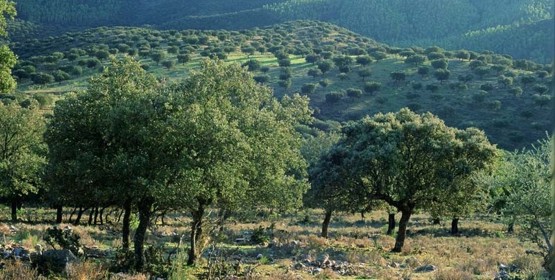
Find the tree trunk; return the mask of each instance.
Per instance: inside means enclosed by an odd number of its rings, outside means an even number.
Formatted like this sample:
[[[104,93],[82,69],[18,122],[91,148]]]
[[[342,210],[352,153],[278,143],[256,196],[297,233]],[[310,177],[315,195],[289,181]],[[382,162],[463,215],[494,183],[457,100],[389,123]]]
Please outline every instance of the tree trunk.
[[[96,225],[98,224],[98,218],[99,208],[97,207],[94,208],[94,213],[93,224]]]
[[[85,211],[89,209],[88,208],[84,208],[84,209],[80,207],[75,221],[74,220],[74,225],[78,225],[80,222],[82,216]]]
[[[13,197],[11,201],[11,221],[15,223],[16,223],[18,219],[17,220],[17,216],[18,198],[17,197]]]
[[[321,237],[326,238],[328,238],[328,232],[329,224],[331,220],[332,210],[326,210],[324,220],[322,224],[322,228]]]
[[[432,222],[434,226],[435,225],[440,225],[441,221],[440,218],[433,218]]]
[[[73,215],[76,213],[77,209],[75,206],[69,216],[68,221],[70,223],[74,223],[72,222],[73,220]]]
[[[124,203],[123,209],[124,217],[123,215],[122,236],[122,247],[124,251],[130,250],[129,249],[129,245],[130,225],[131,205],[131,201],[130,199],[126,199]]]
[[[139,214],[139,224],[135,233],[134,238],[135,265],[136,271],[142,271],[144,267],[145,262],[144,251],[144,244],[146,233],[152,213],[152,206],[154,203],[154,198],[150,197],[143,197],[139,202],[138,206]]]
[[[56,209],[56,219],[55,223],[58,224],[62,223],[63,217],[63,207],[61,206],[57,206]]]
[[[196,211],[192,211],[192,218],[193,218],[191,231],[190,246],[188,260],[187,265],[191,266],[195,264],[202,250],[200,244],[203,232],[202,227],[202,221],[205,210],[204,207],[206,206],[200,202],[198,209]]]
[[[88,220],[87,224],[90,225],[92,225],[93,221],[94,212],[95,207],[92,207],[90,211]]]
[[[400,219],[399,226],[397,234],[394,248],[390,251],[395,252],[401,252],[403,247],[406,236],[406,231],[410,217],[412,213],[412,209],[410,210],[405,210],[401,211],[402,214]]]
[[[511,234],[514,233],[514,222],[510,222],[508,225],[507,232]]]
[[[98,215],[99,213],[99,221],[100,225],[103,225],[104,224],[103,215],[106,208],[107,207],[102,207],[99,212]]]
[[[453,235],[457,235],[459,232],[458,224],[459,220],[459,218],[453,218],[451,224],[451,234]]]
[[[391,235],[394,231],[396,226],[395,213],[389,213],[388,216],[388,224],[387,235]]]

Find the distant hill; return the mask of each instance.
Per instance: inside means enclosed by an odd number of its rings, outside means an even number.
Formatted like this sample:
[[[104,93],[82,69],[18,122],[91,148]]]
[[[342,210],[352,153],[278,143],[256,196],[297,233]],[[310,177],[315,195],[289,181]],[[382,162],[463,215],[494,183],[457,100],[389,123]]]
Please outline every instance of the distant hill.
[[[161,29],[222,29],[235,30],[266,26],[292,20],[308,19],[330,22],[366,36],[397,46],[432,45],[453,49],[489,50],[510,55],[516,58],[532,59],[546,64],[553,60],[554,24],[554,4],[552,0],[429,0],[425,1],[401,0],[232,0],[225,1],[217,0],[194,1],[190,0],[37,0],[17,0],[19,19],[30,24],[16,24],[19,28],[13,28],[13,40],[20,40],[23,34],[38,36],[92,27],[121,25],[130,26],[151,25]]]
[[[14,71],[19,83],[18,95],[2,97],[10,100],[32,98],[39,100],[48,109],[47,101],[63,97],[63,93],[82,90],[86,86],[88,78],[102,70],[111,58],[129,54],[139,60],[145,69],[168,81],[182,78],[198,66],[201,59],[218,58],[233,63],[240,63],[251,70],[254,79],[273,88],[276,96],[298,92],[309,97],[317,119],[312,128],[305,128],[305,133],[311,133],[316,128],[326,130],[336,127],[339,122],[354,120],[380,112],[392,112],[406,106],[417,112],[430,111],[444,119],[448,125],[459,127],[475,126],[484,129],[493,142],[507,149],[521,148],[545,136],[545,132],[552,128],[551,113],[552,67],[527,60],[514,60],[509,56],[492,53],[461,50],[447,50],[437,47],[425,47],[399,48],[380,43],[329,23],[310,21],[296,21],[269,27],[236,31],[222,30],[158,30],[153,28],[103,27],[37,40],[31,40],[15,44],[13,49],[21,58]]]

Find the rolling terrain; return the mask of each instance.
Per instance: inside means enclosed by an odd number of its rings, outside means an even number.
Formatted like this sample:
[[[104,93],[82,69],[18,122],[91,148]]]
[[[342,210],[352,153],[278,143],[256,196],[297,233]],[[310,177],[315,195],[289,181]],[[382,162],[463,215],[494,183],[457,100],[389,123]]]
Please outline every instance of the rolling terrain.
[[[44,96],[40,100],[54,100],[64,93],[84,89],[89,76],[99,72],[112,56],[131,55],[142,62],[144,69],[171,80],[184,78],[204,58],[217,58],[249,67],[255,79],[273,88],[277,96],[297,92],[308,95],[317,120],[313,126],[325,130],[334,129],[338,122],[353,120],[380,112],[394,112],[406,106],[417,112],[430,111],[445,120],[448,125],[459,127],[475,126],[485,130],[492,141],[507,149],[522,148],[544,136],[551,127],[550,114],[552,76],[551,67],[525,60],[514,60],[509,56],[486,52],[480,53],[462,50],[447,50],[437,47],[398,48],[389,46],[328,23],[311,21],[297,21],[261,29],[257,28],[239,31],[162,30],[126,27],[103,27],[39,40],[35,39],[13,45],[21,60],[13,71],[19,81],[19,91],[26,95]]]
[[[93,27],[118,25],[129,26],[151,25],[159,29],[202,29],[207,30],[220,29],[235,30],[266,26],[292,20],[318,20],[332,23],[387,44],[404,47],[437,45],[447,49],[470,49],[476,51],[488,50],[508,54],[519,59],[530,59],[547,64],[553,60],[554,22],[553,2],[546,0],[514,0],[500,1],[450,0],[418,1],[398,0],[360,1],[322,0],[283,0],[185,1],[167,0],[145,1],[114,0],[108,1],[61,1],[21,0],[16,2],[20,19],[11,26],[12,39],[16,41],[35,36],[59,35],[63,32]]]

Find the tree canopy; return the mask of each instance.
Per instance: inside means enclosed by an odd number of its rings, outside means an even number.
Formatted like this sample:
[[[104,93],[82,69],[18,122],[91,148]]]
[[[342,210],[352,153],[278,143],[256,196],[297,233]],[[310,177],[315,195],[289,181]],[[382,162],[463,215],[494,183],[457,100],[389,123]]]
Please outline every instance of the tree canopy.
[[[373,199],[379,199],[398,209],[402,214],[395,246],[392,251],[400,252],[404,243],[406,228],[411,215],[415,209],[427,209],[431,203],[451,203],[447,201],[441,201],[445,193],[449,193],[461,186],[457,182],[465,180],[475,172],[489,166],[495,157],[497,148],[489,143],[483,132],[473,128],[462,130],[446,126],[440,119],[429,113],[419,115],[405,108],[396,113],[380,114],[360,120],[345,127],[345,138],[339,143],[349,151],[352,170],[363,182],[364,186]]]
[[[215,205],[227,208],[263,206],[282,209],[300,206],[302,194],[307,190],[305,162],[300,152],[301,138],[295,129],[296,124],[311,121],[307,99],[297,95],[276,100],[269,89],[254,82],[251,75],[238,65],[225,65],[219,61],[204,61],[199,71],[180,83],[162,86],[129,57],[121,61],[115,61],[100,75],[92,79],[86,92],[66,99],[56,106],[47,134],[47,142],[51,148],[50,171],[52,184],[62,189],[79,189],[90,198],[107,203],[115,203],[108,200],[115,193],[136,205],[139,212],[139,225],[135,235],[136,269],[141,269],[144,261],[142,249],[147,227],[155,204],[189,210],[193,217],[189,263],[193,264],[201,251],[206,207]]]
[[[16,57],[13,52],[9,49],[7,45],[0,43],[0,92],[9,92],[14,90],[16,86],[16,82],[11,75],[11,69],[15,66],[16,62]],[[15,6],[13,2],[6,0],[0,0],[0,36],[8,36],[6,31],[7,25],[6,18],[13,18],[16,14]]]
[[[12,221],[17,221],[17,216],[16,209],[23,196],[33,193],[38,193],[40,187],[42,186],[41,179],[43,168],[46,161],[46,148],[43,141],[43,135],[45,127],[44,119],[39,111],[34,108],[23,108],[16,104],[4,105],[0,101],[0,145],[0,196],[9,199],[12,203]]]

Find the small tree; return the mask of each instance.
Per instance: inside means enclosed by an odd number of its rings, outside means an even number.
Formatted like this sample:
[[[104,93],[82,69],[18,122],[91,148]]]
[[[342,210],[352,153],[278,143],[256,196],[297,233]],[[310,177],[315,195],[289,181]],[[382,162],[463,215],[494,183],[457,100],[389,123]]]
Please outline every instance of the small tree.
[[[305,56],[305,60],[307,63],[311,63],[314,64],[318,61],[320,60],[320,56],[316,54],[309,54]]]
[[[163,67],[164,66],[167,69],[171,69],[175,67],[175,63],[176,64],[174,60],[166,60],[161,63]]]
[[[284,58],[286,59],[282,59],[278,60],[278,65],[281,67],[287,67],[291,66],[291,60],[288,58]]]
[[[550,187],[552,178],[553,150],[553,136],[540,141],[532,148],[505,154],[504,159],[498,165],[493,174],[481,177],[491,186],[491,193],[497,194],[494,198],[494,203],[501,207],[502,213],[509,217],[510,222],[514,221],[522,225],[525,238],[534,242],[542,249],[542,253],[545,258],[544,266],[548,271],[553,268],[549,266],[549,256],[553,254],[554,245],[550,239],[550,233],[552,232],[551,209]]]
[[[470,54],[469,52],[465,50],[460,50],[462,51],[458,51],[455,55],[455,57],[460,59],[463,60],[469,60],[470,58]]]
[[[347,96],[354,98],[358,98],[362,96],[362,90],[354,88],[349,88],[346,90]]]
[[[332,62],[328,60],[325,60],[318,63],[318,69],[324,74],[330,70],[331,70],[332,66],[333,66]]]
[[[370,69],[363,69],[359,71],[358,72],[359,77],[361,77],[363,81],[367,80],[365,79],[371,76],[372,72],[371,73]]]
[[[344,94],[344,92],[340,91],[336,91],[338,92],[334,92],[328,93],[325,95],[325,98],[326,102],[331,103],[335,103],[339,101],[343,98]]]
[[[314,92],[316,88],[316,84],[312,83],[306,83],[302,85],[301,89],[301,93],[306,94],[310,94],[314,93]]]
[[[423,77],[428,75],[430,71],[430,68],[427,66],[423,66],[419,67],[417,71],[419,75],[421,75]]]
[[[439,81],[442,83],[447,80],[449,79],[450,75],[451,72],[449,70],[441,69],[437,69],[434,73],[434,75],[438,81]]]
[[[315,79],[317,77],[323,74],[322,73],[319,69],[309,69],[307,72],[307,74]]]
[[[396,72],[391,72],[390,75],[391,79],[398,83],[399,82],[405,81],[406,77],[406,73],[404,72],[398,71],[394,71]]]
[[[37,109],[32,107],[27,109],[22,108],[15,104],[4,105],[0,101],[0,137],[3,141],[0,141],[0,196],[11,202],[11,220],[17,223],[17,209],[21,204],[23,197],[30,194],[36,194],[42,186],[41,180],[40,180],[46,160],[46,147],[42,139],[45,127],[45,121],[41,114]]]
[[[431,64],[434,69],[447,69],[448,65],[448,63],[446,59],[438,59],[437,60],[433,60],[432,59]]]
[[[366,66],[370,64],[373,61],[371,57],[367,55],[361,55],[363,56],[358,56],[356,59],[356,63],[357,63],[362,66]]]
[[[405,63],[409,64],[413,64],[414,66],[418,66],[423,63],[427,60],[426,56],[420,55],[414,55],[410,56],[405,59]]]
[[[370,94],[374,93],[375,92],[380,90],[381,88],[381,83],[377,82],[366,82],[364,86],[364,91]]]
[[[156,51],[151,54],[151,59],[158,64],[167,57],[166,52],[162,51]]]
[[[191,58],[189,54],[178,54],[177,57],[178,63],[184,64],[190,61]]]

